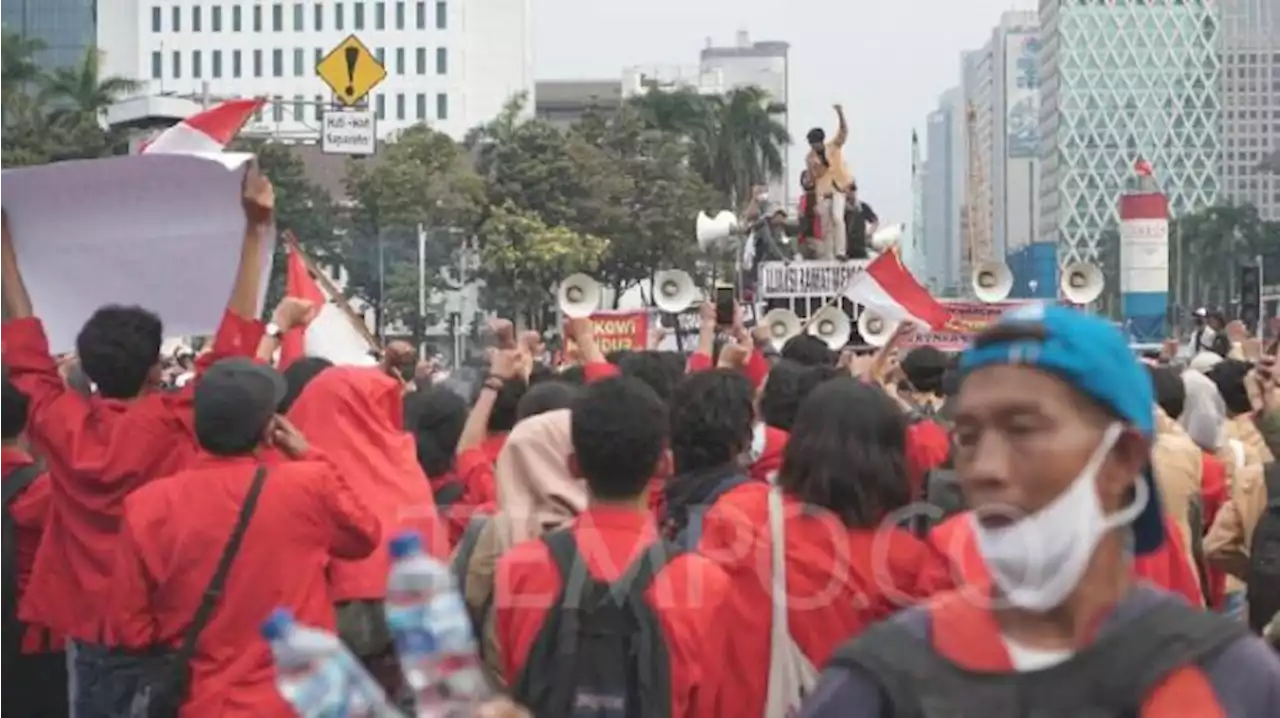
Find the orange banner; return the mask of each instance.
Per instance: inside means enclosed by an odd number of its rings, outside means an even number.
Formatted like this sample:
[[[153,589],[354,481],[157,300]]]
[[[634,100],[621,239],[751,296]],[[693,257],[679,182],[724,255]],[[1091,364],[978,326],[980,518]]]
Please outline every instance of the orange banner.
[[[1026,303],[1022,301],[1010,301],[995,303],[988,303],[964,301],[943,301],[952,315],[952,319],[944,329],[935,331],[918,329],[904,340],[904,347],[931,346],[946,351],[958,351],[964,349],[972,338],[992,324],[1002,314],[1008,310]]]
[[[597,344],[604,353],[620,350],[641,351],[647,349],[649,316],[646,310],[638,311],[601,311],[593,313],[590,318],[594,325]]]

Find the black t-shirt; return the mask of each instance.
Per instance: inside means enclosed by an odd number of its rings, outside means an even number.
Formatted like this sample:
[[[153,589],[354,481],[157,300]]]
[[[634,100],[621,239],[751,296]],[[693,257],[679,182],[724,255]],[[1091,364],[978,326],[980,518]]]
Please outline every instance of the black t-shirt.
[[[848,258],[859,259],[867,259],[867,224],[878,222],[878,217],[869,204],[860,201],[846,207],[845,215],[846,247],[845,253]]]

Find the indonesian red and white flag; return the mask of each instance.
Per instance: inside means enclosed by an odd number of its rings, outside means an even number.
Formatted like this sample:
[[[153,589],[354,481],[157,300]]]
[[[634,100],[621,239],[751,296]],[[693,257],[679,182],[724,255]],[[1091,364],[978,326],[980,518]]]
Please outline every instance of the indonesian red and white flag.
[[[881,253],[850,281],[844,293],[847,298],[876,312],[886,319],[899,322],[907,321],[936,330],[942,329],[951,319],[950,311],[934,298],[908,271],[895,249]]]
[[[139,148],[139,153],[189,154],[222,152],[265,101],[260,98],[228,101],[189,117],[157,134]]]
[[[320,310],[305,328],[291,330],[282,335],[278,367],[285,368],[294,361],[306,356],[322,357],[338,365],[371,366],[378,362],[370,353],[372,348],[362,332],[354,325],[352,317],[339,304],[340,299],[330,295],[310,273],[306,262],[296,245],[290,244],[287,251],[286,295],[311,301]]]
[[[1151,163],[1145,159],[1140,157],[1135,161],[1134,168],[1135,174],[1141,177],[1151,177],[1154,173],[1154,169]]]

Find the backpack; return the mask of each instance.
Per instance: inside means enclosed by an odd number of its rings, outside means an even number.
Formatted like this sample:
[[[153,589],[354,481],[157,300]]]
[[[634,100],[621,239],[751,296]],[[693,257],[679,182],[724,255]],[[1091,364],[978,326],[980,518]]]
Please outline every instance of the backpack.
[[[695,550],[702,534],[702,520],[705,513],[710,510],[722,495],[741,485],[749,483],[750,479],[746,475],[739,474],[722,479],[708,494],[700,498],[697,504],[689,508],[685,524],[676,534],[673,538],[674,543],[686,550]]]
[[[671,718],[671,670],[669,653],[657,613],[642,596],[657,574],[683,550],[660,540],[652,545],[613,583],[604,583],[590,576],[571,532],[565,528],[542,536],[562,580],[562,587],[532,645],[511,696],[539,718]]]
[[[17,526],[10,510],[12,504],[41,474],[41,468],[35,464],[28,464],[12,471],[0,480],[3,502],[3,532],[2,561],[3,585],[2,589],[3,631],[3,657],[6,666],[12,666],[11,661],[19,657],[26,626],[18,619],[18,605]]]
[[[485,640],[487,622],[492,611],[493,595],[492,585],[485,593],[482,601],[477,606],[467,599],[467,592],[471,563],[486,527],[491,523],[491,516],[478,514],[470,519],[451,560],[451,568],[459,595],[463,597],[476,638],[480,657],[484,660],[487,646]]]
[[[1191,665],[1205,666],[1224,649],[1248,633],[1243,624],[1172,601],[1159,603],[1115,629],[1064,663],[1038,671],[997,673],[970,671],[940,656],[929,642],[901,622],[889,621],[872,627],[837,651],[828,666],[857,670],[877,683],[885,704],[881,714],[902,718],[952,718],[956,716],[981,716],[985,718],[1136,718],[1150,691],[1176,669]]]
[[[1246,592],[1250,628],[1260,634],[1268,623],[1280,610],[1280,462],[1272,462],[1266,466],[1264,476],[1266,495],[1266,508],[1251,536],[1249,551],[1250,561]]]
[[[934,527],[953,515],[967,510],[968,506],[958,483],[958,476],[954,468],[952,455],[949,451],[947,456],[942,464],[927,471],[924,478],[924,501],[933,510],[927,513],[914,513],[906,519],[906,527],[911,529],[917,536],[924,537]],[[930,406],[914,406],[907,414],[909,426],[925,421],[931,421],[945,427],[938,413]]]

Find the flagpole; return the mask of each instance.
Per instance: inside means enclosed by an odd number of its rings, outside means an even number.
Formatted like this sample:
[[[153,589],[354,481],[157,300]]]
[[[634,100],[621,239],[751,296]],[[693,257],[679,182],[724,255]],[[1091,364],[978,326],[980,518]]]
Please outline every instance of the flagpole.
[[[426,230],[420,222],[417,227],[418,238],[418,312],[417,331],[419,339],[419,358],[426,358],[426,337],[425,332],[427,304],[427,295],[425,278],[426,272]]]
[[[301,248],[294,233],[290,230],[284,230],[283,235],[284,239],[298,254],[309,272],[344,314],[373,350],[381,352],[381,342],[369,330],[364,320],[350,305],[343,294],[333,283],[328,276],[317,267],[311,257]]]

